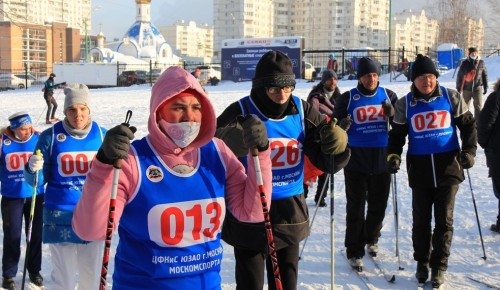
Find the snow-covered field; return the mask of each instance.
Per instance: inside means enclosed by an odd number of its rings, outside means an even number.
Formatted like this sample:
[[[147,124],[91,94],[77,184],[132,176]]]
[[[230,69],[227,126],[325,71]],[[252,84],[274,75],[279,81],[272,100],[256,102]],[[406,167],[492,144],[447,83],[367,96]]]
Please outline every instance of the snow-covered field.
[[[488,230],[497,217],[497,200],[494,196],[491,187],[491,181],[488,177],[484,151],[479,147],[477,154],[475,166],[469,170],[472,186],[472,191],[467,179],[463,182],[457,195],[455,208],[454,231],[449,268],[445,276],[447,289],[490,289],[468,278],[472,277],[481,280],[500,288],[500,235]],[[413,252],[411,237],[412,220],[411,211],[411,192],[408,186],[404,157],[401,169],[397,176],[397,192],[399,215],[399,240],[400,266],[405,270],[398,270],[398,259],[395,255],[396,249],[396,240],[392,199],[391,195],[379,244],[380,249],[379,260],[388,273],[397,275],[393,284],[387,282],[375,269],[374,265],[365,257],[365,271],[374,289],[415,289],[416,282],[414,275],[416,264],[412,256]],[[110,128],[124,121],[126,110],[133,110],[131,124],[138,128],[137,138],[143,137],[147,131],[147,120],[149,112],[150,86],[132,86],[134,87],[91,90],[92,104],[91,108],[92,118],[105,128]],[[299,265],[298,289],[305,290],[330,289],[331,277],[331,221],[329,208],[319,208]],[[343,171],[334,177],[334,253],[335,289],[367,289],[366,285],[351,269],[344,257],[345,211],[346,202],[344,192]],[[0,93],[1,105],[0,118],[2,127],[8,125],[8,116],[17,111],[24,110],[30,113],[37,129],[42,130],[48,127],[44,123],[46,105],[39,87],[25,91],[19,90]],[[251,82],[235,83],[223,81],[217,86],[206,86],[218,114],[222,112],[226,106],[249,93]],[[234,274],[234,260],[231,246],[226,245],[222,268],[222,289],[235,289]],[[390,82],[388,76],[381,76],[381,85],[395,91],[399,97],[408,92],[411,83],[403,80],[403,76],[399,77],[399,81]],[[488,94],[492,91],[493,84],[500,76],[500,57],[485,59],[489,75],[490,85]],[[47,289],[51,288],[51,263],[48,247],[44,245],[42,272]],[[305,99],[314,84],[299,80],[294,94]],[[487,259],[482,259],[483,255],[471,192],[473,192],[477,206]],[[454,88],[456,83],[451,70],[438,79],[441,85]],[[58,117],[62,118],[62,111],[64,96],[61,90],[57,90],[55,96],[59,104]],[[355,86],[357,81],[339,81],[338,85],[342,92]],[[20,287],[25,248],[23,243],[22,255],[16,282]],[[108,280],[109,290],[112,286],[113,260],[109,266]],[[311,217],[316,209],[311,197],[309,203]],[[112,256],[119,237],[114,234]],[[33,284],[28,284],[28,289],[37,289]],[[309,191],[315,192],[315,187]]]

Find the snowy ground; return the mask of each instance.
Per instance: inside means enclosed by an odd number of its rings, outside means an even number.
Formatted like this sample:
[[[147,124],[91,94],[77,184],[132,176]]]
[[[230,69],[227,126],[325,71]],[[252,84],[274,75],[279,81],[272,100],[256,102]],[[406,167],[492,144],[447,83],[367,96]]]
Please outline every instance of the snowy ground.
[[[483,255],[468,179],[462,183],[456,199],[454,226],[454,235],[446,280],[447,289],[490,289],[483,285],[472,281],[467,277],[474,277],[500,288],[500,235],[490,231],[489,227],[495,220],[497,213],[497,200],[492,193],[490,180],[487,176],[485,156],[482,149],[478,149],[475,166],[470,171],[473,192],[477,206],[487,259],[482,259]],[[399,240],[400,266],[405,270],[398,270],[398,259],[395,255],[396,243],[392,197],[391,195],[379,244],[381,264],[387,272],[396,275],[396,282],[392,285],[379,275],[368,258],[364,258],[366,274],[373,284],[372,289],[415,289],[416,282],[414,276],[416,265],[412,258],[411,225],[411,192],[408,186],[404,157],[402,167],[397,176],[397,191],[399,215]],[[136,86],[127,88],[115,88],[95,90],[91,91],[92,104],[91,111],[93,119],[103,126],[109,128],[124,121],[126,110],[134,110],[131,123],[138,128],[137,139],[146,135],[149,108],[150,86]],[[331,221],[329,208],[319,208],[299,265],[299,274],[298,289],[305,290],[330,289],[331,277]],[[335,289],[368,289],[366,285],[350,268],[344,256],[345,212],[346,201],[344,192],[343,171],[335,175],[334,212],[334,253]],[[42,130],[48,128],[44,123],[46,106],[40,90],[34,88],[26,91],[20,90],[0,93],[2,108],[0,115],[1,124],[8,125],[7,117],[17,111],[24,110],[30,113],[37,129]],[[243,83],[221,82],[217,87],[206,86],[218,114],[222,112],[227,105],[249,93],[250,82]],[[235,289],[234,276],[234,260],[231,247],[226,245],[221,275],[224,289]],[[398,81],[390,82],[388,76],[381,76],[381,85],[395,91],[399,97],[408,92],[410,84],[400,76]],[[490,82],[489,93],[500,74],[500,57],[486,59]],[[42,273],[45,279],[46,289],[51,289],[51,263],[48,247],[44,245]],[[302,98],[306,97],[314,83],[299,81],[294,94]],[[456,83],[451,70],[439,78],[441,85],[454,88]],[[61,119],[64,96],[60,89],[54,93],[59,104],[58,115]],[[355,86],[357,81],[339,81],[340,91],[345,91]],[[20,287],[25,250],[23,245],[21,261],[15,283]],[[109,290],[112,283],[113,261],[111,260],[108,276]],[[312,198],[309,201],[311,217],[316,209]],[[112,256],[119,237],[115,234],[113,241]],[[34,285],[28,284],[28,289],[37,289]],[[316,188],[309,190],[314,193]]]

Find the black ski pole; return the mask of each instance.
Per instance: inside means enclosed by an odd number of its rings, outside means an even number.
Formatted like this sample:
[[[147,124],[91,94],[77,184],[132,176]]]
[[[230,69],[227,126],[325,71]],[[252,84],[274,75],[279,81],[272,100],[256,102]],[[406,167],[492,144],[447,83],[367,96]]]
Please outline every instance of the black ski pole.
[[[401,265],[399,249],[399,241],[398,237],[399,221],[398,209],[397,196],[397,180],[395,172],[392,177],[393,181],[393,205],[394,219],[396,242],[396,255],[398,258],[398,269],[400,270],[404,270],[404,269]]]
[[[482,259],[486,260],[487,258],[484,245],[481,228],[477,210],[476,202],[474,196],[471,180],[469,171],[467,168],[467,174],[469,182],[472,199],[476,217],[477,222],[479,231],[480,239],[482,247],[483,255]]]
[[[334,289],[335,281],[335,274],[334,265],[335,267],[334,258],[334,158],[333,153],[330,157],[331,167],[331,171],[329,175],[330,177],[330,215],[331,219],[330,223],[331,237],[331,289]]]
[[[310,230],[308,231],[311,231],[317,212],[319,208],[318,203],[322,200],[324,195],[325,195],[325,191],[328,183],[330,180],[330,175],[327,175],[325,181],[321,190],[320,198],[319,198],[317,203],[316,204],[316,208],[313,215],[310,225]],[[307,243],[308,238],[310,234],[309,234],[304,241],[302,248],[299,255],[299,260],[301,260],[304,249]]]

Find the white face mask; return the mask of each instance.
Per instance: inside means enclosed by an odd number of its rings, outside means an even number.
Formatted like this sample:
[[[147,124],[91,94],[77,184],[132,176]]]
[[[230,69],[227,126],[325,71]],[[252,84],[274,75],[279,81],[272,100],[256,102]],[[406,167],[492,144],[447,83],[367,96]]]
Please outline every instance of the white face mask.
[[[469,56],[472,60],[476,60],[477,58],[477,56]]]
[[[191,144],[198,135],[201,127],[201,123],[194,122],[190,122],[170,123],[160,119],[159,124],[160,129],[166,134],[173,140],[175,144],[181,148],[184,148]]]

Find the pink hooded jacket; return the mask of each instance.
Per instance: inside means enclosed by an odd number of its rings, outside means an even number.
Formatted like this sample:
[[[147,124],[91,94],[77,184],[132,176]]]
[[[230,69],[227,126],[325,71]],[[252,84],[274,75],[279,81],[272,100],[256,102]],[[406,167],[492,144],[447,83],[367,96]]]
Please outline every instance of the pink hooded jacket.
[[[152,145],[163,162],[170,168],[180,164],[192,165],[197,164],[199,148],[207,144],[213,139],[220,151],[221,156],[226,168],[226,190],[225,194],[226,206],[237,219],[244,222],[262,222],[264,219],[254,163],[251,155],[248,156],[249,160],[248,176],[246,175],[244,167],[223,141],[214,137],[216,126],[216,118],[214,109],[206,94],[200,84],[190,73],[179,67],[170,67],[160,77],[153,87],[150,105],[150,114],[148,122],[148,137]],[[106,232],[113,175],[113,166],[105,164],[94,158],[91,170],[87,176],[81,197],[74,211],[72,226],[79,237],[87,241],[104,240]],[[191,144],[184,148],[180,148],[165,134],[160,130],[157,120],[157,110],[163,103],[188,89],[197,93],[200,98],[202,109],[202,121],[199,135]],[[139,178],[138,167],[133,151],[129,150],[128,159],[123,160],[118,185],[114,224],[115,230],[121,217],[124,208],[137,190]],[[259,153],[259,159],[261,167],[268,207],[270,207],[272,184],[270,149]],[[189,194],[180,189],[178,194]]]

